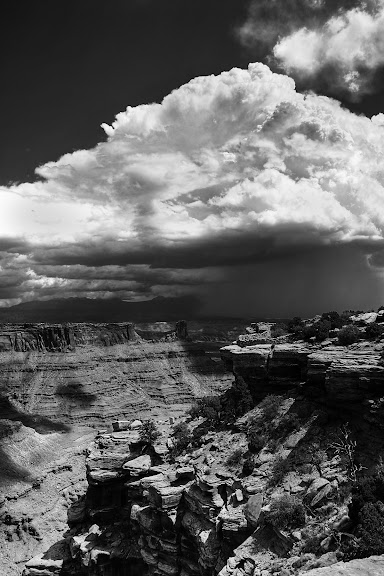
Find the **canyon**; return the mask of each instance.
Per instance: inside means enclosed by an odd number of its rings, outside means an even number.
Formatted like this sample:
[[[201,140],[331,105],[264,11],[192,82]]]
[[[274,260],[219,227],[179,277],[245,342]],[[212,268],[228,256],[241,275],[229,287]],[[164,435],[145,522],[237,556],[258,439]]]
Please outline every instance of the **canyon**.
[[[185,323],[155,323],[134,327],[131,323],[103,324],[78,324],[52,325],[40,324],[2,325],[0,331],[0,425],[2,466],[0,472],[0,565],[10,576],[21,574],[25,562],[31,557],[58,541],[65,530],[69,503],[86,489],[85,452],[100,427],[109,427],[113,421],[139,417],[144,419],[149,417],[166,422],[183,414],[196,396],[220,392],[231,384],[232,377],[218,359],[220,343],[191,341],[187,334]]]
[[[203,344],[186,340],[186,332],[166,331],[150,342],[132,328],[123,327],[124,344],[97,337],[97,346],[89,340],[90,328],[83,327],[63,352],[39,351],[38,369],[30,372],[26,383],[18,373],[5,370],[3,392],[14,409],[26,413],[40,407],[36,427],[47,425],[70,426],[78,450],[71,470],[65,457],[55,476],[63,475],[57,528],[47,538],[37,518],[19,517],[18,531],[24,540],[24,551],[30,554],[24,570],[25,576],[120,576],[144,574],[162,576],[256,576],[302,574],[365,574],[369,576],[382,573],[384,560],[379,556],[344,563],[340,543],[351,537],[348,504],[357,469],[374,472],[384,451],[383,415],[384,407],[383,342],[363,342],[339,347],[335,339],[319,343],[264,336],[240,339],[220,349],[221,361],[203,350]],[[284,498],[299,499],[305,504],[305,525],[294,528],[273,524],[270,516],[274,503]],[[72,359],[80,373],[81,391],[99,398],[66,399],[64,412],[61,397],[52,399],[58,386],[71,385],[65,377]],[[194,398],[214,396],[226,410],[209,426],[210,412],[185,415]],[[152,441],[142,441],[143,420],[150,417],[158,423],[159,436]],[[177,452],[176,427],[187,420],[189,445]],[[263,430],[263,441],[257,450],[250,450],[249,429],[256,424]],[[20,548],[14,514],[7,513],[9,544]],[[27,426],[8,413],[14,444]],[[26,363],[31,352],[17,352],[13,349],[3,353]],[[22,502],[21,491],[3,502],[3,510]],[[60,429],[43,435],[42,430],[33,433],[52,439],[67,436]],[[44,377],[47,354],[56,368]],[[352,449],[353,461],[349,461],[343,448]],[[41,484],[52,482],[52,473],[47,473]],[[90,427],[92,421],[104,428],[94,432]],[[31,491],[38,500],[37,481]],[[249,406],[239,410],[245,397]],[[45,446],[47,463],[51,447]],[[85,467],[76,482],[76,470],[80,470]],[[132,409],[129,402],[140,397]],[[96,361],[99,365],[86,377]],[[154,329],[145,332],[153,338]],[[53,522],[48,513],[47,526]],[[13,362],[4,360],[4,368]],[[63,375],[56,367],[63,365]]]

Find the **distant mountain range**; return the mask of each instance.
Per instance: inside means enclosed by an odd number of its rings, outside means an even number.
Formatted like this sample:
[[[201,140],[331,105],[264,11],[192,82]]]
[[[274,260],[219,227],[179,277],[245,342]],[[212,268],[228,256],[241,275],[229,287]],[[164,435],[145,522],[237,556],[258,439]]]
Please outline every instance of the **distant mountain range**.
[[[118,299],[99,299],[77,298],[55,299],[43,301],[32,301],[5,308],[0,308],[0,323],[62,323],[69,322],[73,323],[80,322],[123,322],[127,321],[138,322],[174,321],[183,319],[190,320],[201,318],[200,310],[201,306],[199,299],[194,296],[187,296],[168,298],[159,296],[151,300],[136,302],[129,302]]]

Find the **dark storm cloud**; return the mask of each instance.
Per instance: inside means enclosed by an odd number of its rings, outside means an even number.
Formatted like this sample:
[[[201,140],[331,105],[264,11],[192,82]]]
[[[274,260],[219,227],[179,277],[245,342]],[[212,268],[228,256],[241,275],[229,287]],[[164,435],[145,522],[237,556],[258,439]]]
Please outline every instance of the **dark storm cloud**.
[[[261,316],[265,316],[286,318],[295,315],[311,316],[332,309],[341,311],[349,309],[366,309],[377,308],[384,303],[383,280],[375,271],[367,266],[367,246],[351,245],[318,247],[293,253],[277,256],[273,259],[261,261],[252,266],[242,266],[236,269],[236,273],[228,269],[227,282],[218,290],[207,288],[204,295],[205,313],[216,314],[223,310],[236,311],[238,316],[248,317],[252,313]]]

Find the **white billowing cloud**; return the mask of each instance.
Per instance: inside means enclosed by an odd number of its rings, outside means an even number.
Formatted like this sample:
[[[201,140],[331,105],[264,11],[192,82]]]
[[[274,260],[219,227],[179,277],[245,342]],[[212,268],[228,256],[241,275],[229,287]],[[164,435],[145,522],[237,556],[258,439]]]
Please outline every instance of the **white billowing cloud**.
[[[334,82],[333,91],[342,89],[356,95],[372,91],[372,75],[379,67],[384,66],[384,3],[380,2],[376,12],[368,11],[363,7],[349,10],[333,16],[323,25],[314,29],[302,27],[281,39],[275,46],[273,52],[275,57],[287,73],[300,78],[316,80],[319,75],[329,73],[331,67],[335,72],[330,83]]]
[[[196,290],[196,284],[223,283],[230,267],[239,262],[254,262],[262,255],[310,245],[327,246],[354,243],[380,244],[384,239],[384,123],[380,115],[371,120],[343,109],[337,101],[324,97],[297,93],[292,79],[284,75],[275,74],[264,64],[251,64],[247,70],[234,69],[219,75],[197,78],[168,95],[162,103],[128,108],[117,116],[112,126],[103,125],[108,138],[91,150],[80,150],[37,168],[37,174],[45,180],[0,189],[2,208],[0,215],[0,301],[7,302],[28,298],[67,295],[146,297],[156,294],[178,294]]]

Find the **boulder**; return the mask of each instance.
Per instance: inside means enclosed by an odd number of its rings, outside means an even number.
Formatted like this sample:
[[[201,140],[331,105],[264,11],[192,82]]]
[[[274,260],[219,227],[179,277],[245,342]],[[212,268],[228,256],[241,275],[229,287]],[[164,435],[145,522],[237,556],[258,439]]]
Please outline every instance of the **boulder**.
[[[258,523],[263,503],[263,494],[260,492],[250,497],[248,501],[245,506],[245,516],[247,520],[251,526],[256,527]]]
[[[151,467],[151,459],[149,455],[142,455],[127,462],[122,466],[123,470],[127,471],[133,476],[138,476],[143,475],[147,473]]]
[[[132,422],[131,421],[130,428],[132,430],[136,430],[142,427],[143,424],[142,421],[137,419]]]
[[[118,420],[120,421],[116,421],[112,422],[112,427],[114,431],[118,431],[127,430],[130,428],[130,421],[126,420]]]

